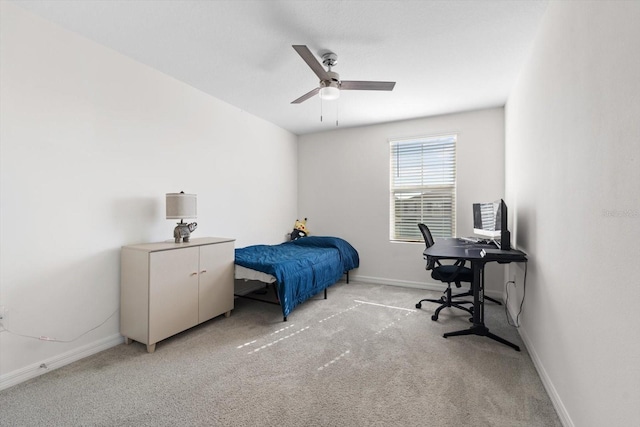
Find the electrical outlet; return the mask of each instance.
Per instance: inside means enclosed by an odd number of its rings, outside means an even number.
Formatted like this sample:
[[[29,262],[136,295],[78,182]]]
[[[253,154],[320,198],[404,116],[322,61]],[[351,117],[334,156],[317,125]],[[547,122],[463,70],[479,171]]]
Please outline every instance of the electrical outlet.
[[[8,310],[5,305],[0,305],[0,330],[6,330],[8,327]]]

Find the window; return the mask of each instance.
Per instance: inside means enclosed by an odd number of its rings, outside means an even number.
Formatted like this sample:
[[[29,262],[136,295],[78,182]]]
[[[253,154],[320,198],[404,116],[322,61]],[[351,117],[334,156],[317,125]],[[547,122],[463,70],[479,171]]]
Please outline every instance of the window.
[[[390,197],[391,216],[390,239],[396,241],[423,241],[422,236],[417,226],[420,221],[426,224],[434,237],[455,237],[456,161],[456,147],[457,135],[445,135],[404,140],[390,140],[390,158],[391,162]]]

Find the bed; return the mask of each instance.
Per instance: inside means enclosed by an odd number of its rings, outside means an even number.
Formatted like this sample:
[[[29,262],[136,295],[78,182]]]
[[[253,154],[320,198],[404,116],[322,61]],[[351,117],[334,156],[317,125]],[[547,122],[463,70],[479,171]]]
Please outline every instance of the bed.
[[[340,280],[344,274],[359,266],[359,256],[357,251],[346,241],[340,238],[325,236],[308,236],[296,240],[276,245],[256,245],[235,249],[235,279],[256,280],[266,283],[272,283],[275,287],[278,300],[285,321],[293,309],[298,305],[322,291],[326,293],[326,289]]]

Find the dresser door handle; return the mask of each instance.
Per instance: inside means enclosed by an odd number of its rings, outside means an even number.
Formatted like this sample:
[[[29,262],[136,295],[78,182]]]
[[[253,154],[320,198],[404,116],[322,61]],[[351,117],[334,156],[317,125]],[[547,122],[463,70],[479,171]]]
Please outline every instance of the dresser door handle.
[[[202,273],[206,273],[208,271],[205,269],[200,272],[202,275]]]
[[[196,272],[194,272],[189,275],[191,276],[195,276],[199,274]]]

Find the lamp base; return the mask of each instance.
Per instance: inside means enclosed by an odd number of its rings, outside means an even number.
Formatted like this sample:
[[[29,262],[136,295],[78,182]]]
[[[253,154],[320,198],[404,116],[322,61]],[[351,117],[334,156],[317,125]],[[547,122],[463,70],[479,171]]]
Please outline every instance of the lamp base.
[[[185,242],[185,243],[189,242],[191,232],[193,232],[197,227],[197,222],[189,223],[190,224],[185,223],[181,220],[177,225],[174,230],[174,235],[175,243]]]

